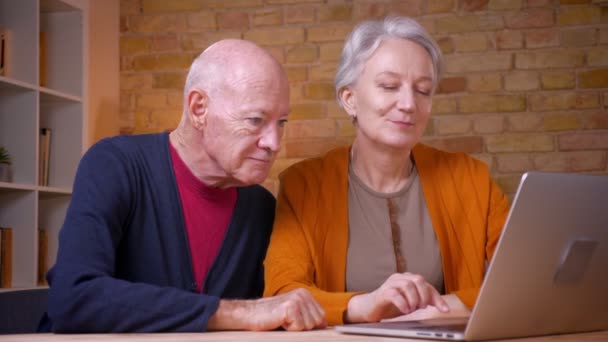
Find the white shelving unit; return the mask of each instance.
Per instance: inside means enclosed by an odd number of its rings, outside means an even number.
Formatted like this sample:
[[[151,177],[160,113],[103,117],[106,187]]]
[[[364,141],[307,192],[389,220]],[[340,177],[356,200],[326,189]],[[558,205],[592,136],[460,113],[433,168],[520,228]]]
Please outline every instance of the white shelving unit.
[[[7,75],[0,77],[0,145],[7,148],[12,158],[12,182],[0,182],[0,226],[13,228],[13,250],[12,285],[14,289],[35,287],[37,283],[38,251],[38,229],[46,229],[49,237],[47,263],[50,267],[55,262],[57,250],[57,236],[63,222],[71,196],[71,189],[78,163],[86,147],[87,108],[86,99],[86,74],[87,0],[0,0],[0,27],[9,31],[9,54]],[[50,149],[48,186],[39,185],[39,130],[44,127],[52,130]],[[40,68],[40,32],[44,32],[46,38],[44,68]],[[41,78],[46,80],[45,86],[40,86]]]

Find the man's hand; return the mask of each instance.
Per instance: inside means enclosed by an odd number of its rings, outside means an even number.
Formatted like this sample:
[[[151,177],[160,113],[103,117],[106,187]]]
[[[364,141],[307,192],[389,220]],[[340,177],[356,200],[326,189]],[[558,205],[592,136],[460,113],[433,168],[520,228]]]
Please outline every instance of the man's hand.
[[[366,322],[376,322],[382,319],[407,314],[416,310],[432,305],[442,312],[449,312],[449,307],[445,301],[434,287],[425,280],[421,275],[406,273],[397,273],[392,275],[377,289],[370,293],[355,296],[351,298],[348,304],[344,319],[347,323]]]
[[[327,324],[324,311],[307,290],[303,289],[297,289],[281,295],[254,300],[221,300],[218,309],[208,322],[208,330],[252,330],[256,331],[271,330],[281,327],[290,331],[310,330],[316,328],[324,328]]]

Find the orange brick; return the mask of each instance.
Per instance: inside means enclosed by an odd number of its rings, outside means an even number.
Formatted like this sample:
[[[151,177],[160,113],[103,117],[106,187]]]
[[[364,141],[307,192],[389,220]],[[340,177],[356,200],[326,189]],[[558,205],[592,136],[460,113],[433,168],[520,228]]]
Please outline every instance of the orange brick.
[[[324,119],[320,120],[291,120],[287,126],[286,135],[287,139],[317,138],[334,137],[336,134],[336,122],[332,119]]]
[[[432,111],[433,114],[452,114],[458,112],[457,102],[455,98],[452,98],[436,96],[433,100]]]
[[[293,47],[288,49],[286,55],[286,59],[287,63],[309,63],[314,62],[317,58],[318,53],[316,45],[304,44],[306,45],[297,45]]]
[[[179,50],[180,44],[176,34],[159,34],[152,37],[152,50],[156,52],[174,51]]]
[[[548,153],[536,154],[532,156],[533,160],[533,166],[535,170],[543,171],[556,172],[564,172],[568,170],[568,161],[565,152],[552,152]]]
[[[592,0],[561,0],[559,1],[561,5],[565,4],[567,5],[570,4],[587,4]]]
[[[183,108],[184,102],[184,97],[182,89],[170,89],[167,93],[168,107],[174,109]]]
[[[319,54],[319,60],[322,62],[330,62],[337,61],[340,59],[343,47],[343,42],[338,42],[334,43],[325,43],[319,44],[320,53]]]
[[[568,162],[571,171],[577,172],[598,171],[603,171],[606,167],[606,156],[604,151],[579,151],[577,152],[571,152],[567,153]]]
[[[511,194],[515,193],[517,189],[520,182],[521,177],[520,173],[515,175],[510,175],[495,177],[495,181],[505,194]]]
[[[555,113],[545,114],[544,119],[544,131],[554,131],[575,130],[581,128],[581,121],[579,115],[575,113],[569,113]]]
[[[275,198],[278,196],[279,186],[280,182],[277,179],[268,177],[261,185],[263,187],[271,193]]]
[[[468,88],[471,92],[493,92],[498,91],[502,89],[501,76],[497,73],[492,73],[490,74],[474,74],[467,76],[467,80]]]
[[[221,12],[217,14],[217,23],[220,30],[245,30],[249,28],[249,16],[248,12],[242,11],[229,11],[225,12]]]
[[[282,24],[282,12],[280,8],[264,8],[266,9],[256,10],[253,14],[253,26],[277,26]]]
[[[539,77],[537,72],[517,71],[506,74],[504,77],[504,84],[505,90],[512,91],[523,91],[534,90],[539,88]]]
[[[433,14],[438,13],[451,13],[454,8],[454,0],[427,0],[426,3],[425,13]]]
[[[296,141],[288,141],[285,148],[286,156],[290,158],[303,158],[319,156],[328,151],[336,147],[348,145],[352,143],[352,138],[328,138],[322,139]]]
[[[608,135],[603,132],[574,132],[572,133],[568,133],[558,136],[558,146],[560,151],[583,150],[608,150]]]
[[[422,4],[422,0],[396,0],[389,2],[387,10],[387,15],[408,16],[412,17],[419,16],[421,13]]]
[[[305,23],[314,22],[315,16],[316,6],[312,5],[300,5],[296,6],[289,6],[285,8],[285,21],[288,23]]]
[[[575,76],[573,72],[565,71],[552,71],[543,73],[541,77],[541,81],[542,89],[552,90],[559,89],[571,89],[575,87]]]
[[[526,99],[524,95],[469,95],[459,99],[459,106],[460,112],[467,113],[477,113],[500,112],[513,112],[526,110]]]
[[[181,119],[182,113],[181,109],[177,109],[175,110],[155,110],[151,111],[149,118],[150,122],[150,127],[155,127],[157,132],[174,130],[178,125]]]
[[[120,75],[120,90],[135,90],[150,89],[152,88],[153,80],[152,74],[148,73],[130,73],[121,72]]]
[[[352,5],[346,4],[340,4],[336,5],[325,5],[321,6],[318,10],[318,17],[320,22],[350,21],[352,18],[352,12],[353,10]]]
[[[120,37],[120,56],[129,55],[133,55],[138,54],[145,53],[149,52],[150,48],[150,41],[148,37],[142,36],[124,36],[124,35]]]
[[[217,28],[215,13],[208,11],[202,11],[194,13],[187,13],[187,27],[196,30],[205,30],[209,29],[214,30]]]
[[[120,112],[121,117],[135,109],[135,96],[130,93],[121,90],[120,95]]]
[[[307,80],[308,80],[308,76],[306,67],[289,67],[285,69],[289,83],[303,82]]]
[[[441,80],[438,86],[437,93],[447,93],[460,92],[465,91],[466,87],[466,77],[451,77],[449,78],[445,78]]]
[[[581,7],[561,7],[559,12],[557,16],[557,21],[560,26],[580,25],[591,24],[596,24],[600,22],[601,11],[598,6],[585,6]]]
[[[491,10],[514,10],[521,9],[523,0],[490,0],[488,5],[488,9]]]
[[[184,86],[186,77],[186,73],[159,73],[154,75],[154,81],[153,88],[163,88],[182,89]]]
[[[537,152],[554,151],[554,146],[553,137],[549,135],[537,134],[504,134],[502,135],[495,135],[486,137],[486,145],[487,151],[492,153],[511,152]]]
[[[353,28],[352,25],[342,25],[320,26],[307,27],[307,41],[314,42],[342,41],[343,41]]]
[[[144,55],[142,56],[138,56],[134,57],[133,62],[133,70],[136,71],[145,71],[156,70],[157,68],[157,56],[155,55]]]
[[[483,138],[478,136],[469,136],[465,137],[457,137],[435,138],[430,138],[424,137],[423,142],[441,150],[452,152],[480,153],[483,151]]]
[[[608,129],[608,112],[604,111],[599,111],[601,112],[596,112],[590,113],[583,115],[584,127],[586,129]]]
[[[308,3],[321,3],[324,1],[322,0],[266,0],[267,3],[272,4],[289,4]]]
[[[472,122],[469,118],[467,118],[460,116],[443,116],[436,119],[437,123],[437,133],[440,135],[463,135],[471,132]]]
[[[186,21],[183,15],[169,14],[159,15],[147,15],[133,16],[129,18],[129,26],[132,33],[142,33],[165,32],[185,31],[186,27]]]
[[[290,84],[290,103],[297,103],[302,102],[303,98],[304,100],[303,93],[303,86],[300,84]]]
[[[608,50],[604,47],[599,47],[601,48],[596,48],[588,50],[587,57],[587,64],[590,66],[608,66]]]
[[[354,124],[352,123],[350,119],[340,119],[342,120],[337,120],[338,130],[338,136],[343,137],[354,137],[356,134],[356,128]]]
[[[285,27],[283,28],[272,28],[256,29],[250,30],[244,34],[245,39],[255,42],[261,45],[279,45],[296,44],[304,42],[304,29],[297,27],[293,27],[289,28]]]
[[[488,40],[485,33],[471,32],[473,33],[469,33],[460,35],[455,35],[452,37],[454,45],[455,50],[459,52],[465,52],[486,51],[488,44]]]
[[[155,133],[159,131],[158,127],[150,122],[150,110],[138,110],[134,116],[134,133]]]
[[[518,29],[525,28],[551,27],[554,23],[554,13],[552,9],[538,8],[532,8],[534,9],[529,9],[510,13],[505,16],[506,27]]]
[[[182,0],[176,1],[154,0],[141,0],[141,7],[143,13],[156,13],[179,12],[193,12],[200,11],[202,7],[202,4],[200,0]]]
[[[308,119],[317,119],[326,117],[326,105],[323,103],[303,103],[301,104],[292,104],[289,116],[289,120]]]
[[[157,55],[157,61],[156,70],[168,70],[185,69],[189,69],[190,66],[195,56],[189,53],[169,53],[167,54],[161,54]]]
[[[608,28],[603,28],[599,30],[599,44],[608,44]]]
[[[221,31],[219,32],[210,32],[190,34],[184,34],[181,39],[182,41],[181,46],[183,50],[194,50],[198,54],[212,44],[220,40],[225,39],[241,39],[243,35],[239,32],[233,31]]]
[[[259,7],[264,5],[264,0],[232,0],[228,1],[222,0],[205,0],[201,1],[206,8],[215,9],[243,8],[248,8]]]
[[[347,114],[344,109],[339,106],[335,101],[331,101],[333,102],[327,103],[327,113],[328,117],[337,118],[347,118]]]
[[[282,64],[285,63],[285,55],[282,46],[264,46],[264,50],[265,48],[278,62]]]
[[[475,133],[484,134],[495,133],[499,133],[503,132],[504,128],[504,117],[501,115],[485,115],[478,117],[473,120],[473,129]]]
[[[539,29],[525,32],[525,44],[526,48],[531,48],[550,47],[559,45],[559,31],[556,29],[549,28],[551,29]]]
[[[578,67],[584,65],[584,54],[582,51],[574,50],[565,50],[546,50],[535,52],[531,52],[517,53],[515,57],[515,65],[517,69],[538,69],[555,68]]]
[[[139,0],[123,0],[119,2],[120,4],[120,14],[123,16],[132,15],[136,15],[141,13],[141,4]]]
[[[561,45],[565,47],[574,47],[589,46],[596,45],[596,28],[583,28],[581,29],[576,29],[562,30],[561,41]]]
[[[464,16],[449,16],[438,18],[435,22],[435,27],[436,33],[458,33],[469,32],[492,31],[502,29],[504,24],[501,16],[487,15],[480,16],[476,15],[466,15]]]
[[[482,162],[491,170],[492,170],[493,160],[493,156],[490,154],[481,153],[477,154],[471,154],[471,158],[472,157]]]
[[[597,69],[595,70],[587,71],[583,72],[579,72],[578,76],[579,88],[608,88],[608,69]]]
[[[443,54],[449,54],[453,52],[454,52],[454,45],[453,41],[451,37],[444,37],[437,40],[437,44],[438,44]]]
[[[531,132],[540,130],[543,124],[543,119],[540,114],[530,113],[526,113],[524,114],[512,114],[507,117],[507,130],[513,132]]]
[[[334,87],[332,83],[323,83],[318,82],[314,83],[311,83],[304,86],[304,93],[306,99],[317,100],[333,100],[335,97],[335,92]]]
[[[517,153],[508,153],[504,154],[497,154],[495,157],[498,171],[503,173],[524,172],[533,169],[533,164],[529,154]]]
[[[599,98],[597,93],[578,93],[569,92],[565,93],[536,93],[529,96],[530,109],[533,111],[546,111],[570,109],[590,109],[599,107]]]
[[[519,31],[500,31],[495,34],[496,48],[500,50],[519,49],[523,47],[523,34]]]
[[[320,64],[322,65],[314,66],[310,67],[309,71],[310,73],[310,79],[314,81],[333,81],[336,73],[336,64]]]
[[[526,7],[545,7],[550,5],[553,0],[526,0]]]
[[[459,8],[464,11],[470,11],[470,12],[483,10],[487,9],[487,7],[489,0],[460,0],[459,3]]]
[[[353,3],[353,19],[356,21],[367,20],[373,18],[380,18],[386,16],[386,8],[384,3],[380,3],[375,0],[360,0]]]
[[[604,108],[608,108],[608,93],[604,93],[603,96],[603,102]]]
[[[468,55],[464,54],[454,55],[449,55],[445,57],[445,69],[447,73],[459,73],[477,71],[484,71],[507,70],[511,69],[511,61],[512,57],[511,54],[505,53],[488,53],[490,52],[479,55]]]
[[[167,108],[167,98],[166,93],[162,92],[156,92],[152,93],[146,93],[137,95],[136,100],[136,105],[138,109],[144,109]]]

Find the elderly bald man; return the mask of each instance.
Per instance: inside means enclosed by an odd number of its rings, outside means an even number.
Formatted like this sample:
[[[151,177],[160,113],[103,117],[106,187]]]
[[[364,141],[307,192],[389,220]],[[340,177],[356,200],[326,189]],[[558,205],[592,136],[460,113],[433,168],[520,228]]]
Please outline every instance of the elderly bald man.
[[[41,329],[67,333],[84,332],[188,332],[231,329],[268,330],[280,327],[290,330],[302,330],[325,326],[324,312],[306,290],[297,290],[278,297],[260,299],[263,289],[263,262],[274,217],[275,200],[272,194],[257,184],[265,180],[279,150],[281,138],[289,109],[289,89],[286,75],[277,61],[255,44],[241,40],[224,40],[211,45],[192,64],[185,84],[183,117],[177,129],[170,133],[113,137],[97,142],[82,158],[76,176],[72,198],[60,235],[57,262],[46,276],[50,285],[48,311]]]

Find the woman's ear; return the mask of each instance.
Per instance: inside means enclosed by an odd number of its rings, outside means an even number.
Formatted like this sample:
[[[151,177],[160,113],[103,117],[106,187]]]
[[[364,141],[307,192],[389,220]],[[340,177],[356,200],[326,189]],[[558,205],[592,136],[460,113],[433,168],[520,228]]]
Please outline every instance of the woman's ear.
[[[342,87],[339,92],[339,98],[341,103],[343,107],[347,113],[351,118],[356,118],[356,102],[355,95],[352,89],[348,87]]]
[[[206,124],[208,104],[208,98],[207,94],[203,91],[199,89],[194,88],[189,91],[187,101],[188,117],[193,127],[198,130],[202,129]]]

